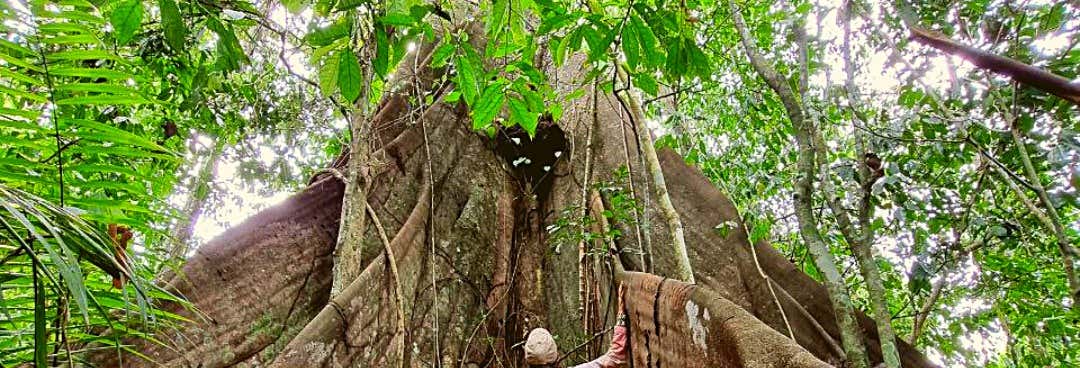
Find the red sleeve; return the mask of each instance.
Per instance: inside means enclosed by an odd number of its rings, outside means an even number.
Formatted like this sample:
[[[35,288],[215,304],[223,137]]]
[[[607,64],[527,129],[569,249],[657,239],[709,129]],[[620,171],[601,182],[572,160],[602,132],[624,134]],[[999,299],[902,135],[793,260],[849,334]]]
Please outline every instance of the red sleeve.
[[[625,350],[627,338],[627,330],[625,326],[616,326],[613,333],[611,344],[608,351],[602,356],[594,360],[584,364],[573,367],[575,368],[616,368],[625,365],[626,361],[626,352]]]

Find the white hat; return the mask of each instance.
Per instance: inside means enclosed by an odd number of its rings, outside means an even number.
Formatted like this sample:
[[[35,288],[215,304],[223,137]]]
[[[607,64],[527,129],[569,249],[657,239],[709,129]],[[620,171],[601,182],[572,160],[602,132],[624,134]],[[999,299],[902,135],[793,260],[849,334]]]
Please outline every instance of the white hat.
[[[524,348],[526,363],[532,365],[542,365],[554,363],[558,358],[558,354],[557,347],[552,336],[548,330],[541,328],[536,328],[529,333]]]

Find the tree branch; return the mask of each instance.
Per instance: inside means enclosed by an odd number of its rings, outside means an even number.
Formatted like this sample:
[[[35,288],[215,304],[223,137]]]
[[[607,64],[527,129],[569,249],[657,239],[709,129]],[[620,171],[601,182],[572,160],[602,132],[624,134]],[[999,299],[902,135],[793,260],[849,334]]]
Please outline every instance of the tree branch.
[[[1011,78],[1019,82],[1057,96],[1076,105],[1080,106],[1080,83],[1074,83],[1065,78],[1036,67],[1026,64],[1010,58],[994,54],[956,42],[939,33],[927,30],[916,25],[909,25],[911,38],[919,42],[949,54],[959,56],[979,67]]]

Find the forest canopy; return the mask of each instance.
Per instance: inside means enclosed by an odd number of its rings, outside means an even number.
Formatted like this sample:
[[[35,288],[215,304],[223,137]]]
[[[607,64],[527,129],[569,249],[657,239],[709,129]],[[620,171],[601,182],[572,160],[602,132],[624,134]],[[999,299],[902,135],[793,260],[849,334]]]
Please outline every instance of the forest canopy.
[[[582,205],[551,209],[553,221],[544,224],[550,253],[578,252],[577,245],[596,240],[640,244],[654,231],[667,242],[640,251],[671,254],[671,269],[653,269],[645,254],[635,254],[643,269],[693,283],[695,261],[683,239],[680,217],[710,214],[674,213],[654,151],[672,150],[700,172],[735,205],[742,222],[715,225],[720,236],[744,229],[750,243],[772,246],[800,270],[826,286],[842,332],[846,315],[865,310],[883,337],[886,330],[942,366],[1036,367],[1080,365],[1080,270],[1080,113],[1080,8],[1075,2],[978,0],[947,1],[559,0],[0,0],[0,314],[0,366],[47,366],[92,362],[101,350],[141,355],[131,338],[162,344],[153,333],[189,323],[191,318],[165,306],[191,307],[169,282],[207,242],[245,219],[330,175],[345,182],[338,250],[363,243],[364,231],[382,231],[388,255],[391,242],[368,200],[381,194],[370,187],[392,162],[375,158],[385,131],[368,125],[401,94],[410,126],[425,123],[429,106],[464,108],[468,133],[496,147],[528,141],[553,160],[542,165],[536,157],[507,157],[501,166],[518,171],[536,187],[549,186],[562,154],[586,155],[593,145],[570,147],[557,129],[604,94],[613,96],[612,111],[631,117],[620,134],[640,137],[617,148],[643,157],[574,190]],[[598,231],[584,217],[590,183],[602,194],[612,228]],[[335,252],[332,297],[365,269]],[[872,349],[891,368],[899,366],[897,345],[884,342]],[[832,343],[849,362],[860,360],[846,335]],[[563,69],[578,72],[573,81],[559,78]],[[422,124],[425,141],[437,128]]]

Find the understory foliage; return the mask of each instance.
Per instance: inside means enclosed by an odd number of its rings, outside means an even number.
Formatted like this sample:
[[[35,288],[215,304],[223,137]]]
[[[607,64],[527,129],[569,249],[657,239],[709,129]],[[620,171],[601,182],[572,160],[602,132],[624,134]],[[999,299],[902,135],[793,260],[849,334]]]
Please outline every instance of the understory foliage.
[[[822,278],[799,233],[792,199],[799,151],[785,106],[746,59],[728,2],[632,0],[495,0],[491,1],[391,0],[178,1],[174,0],[2,0],[0,8],[0,298],[0,366],[78,361],[88,349],[125,349],[118,341],[176,321],[153,306],[176,298],[152,285],[155,274],[181,265],[183,256],[209,236],[192,233],[217,208],[238,200],[230,191],[292,192],[343,150],[350,138],[346,121],[378,102],[395,80],[412,77],[410,51],[431,49],[431,65],[450,71],[433,84],[450,92],[440,98],[468,106],[473,130],[492,136],[502,127],[519,127],[532,136],[543,122],[559,122],[563,110],[595,83],[606,93],[628,91],[641,101],[658,146],[672,148],[701,170],[739,206],[752,242],[769,241],[811,276]],[[1065,2],[968,0],[953,2],[794,1],[735,1],[758,51],[800,97],[798,102],[824,144],[817,158],[822,169],[811,199],[820,232],[833,254],[856,308],[869,311],[871,298],[836,210],[855,215],[865,203],[874,254],[895,332],[943,364],[1021,367],[1080,365],[1080,326],[1065,261],[1080,240],[1080,141],[1077,105],[907,38],[911,26],[934,30],[955,41],[1075,80],[1080,69],[1080,9]],[[554,251],[594,237],[626,237],[652,199],[617,182],[596,185],[609,203],[612,231],[598,235],[571,207],[552,226]],[[582,85],[569,86],[545,72],[577,63],[588,76]],[[106,233],[111,225],[132,231],[129,245]],[[421,106],[435,103],[432,93],[408,103]],[[866,189],[859,165],[874,168]],[[240,180],[217,176],[222,164]],[[847,47],[843,18],[852,20]]]

